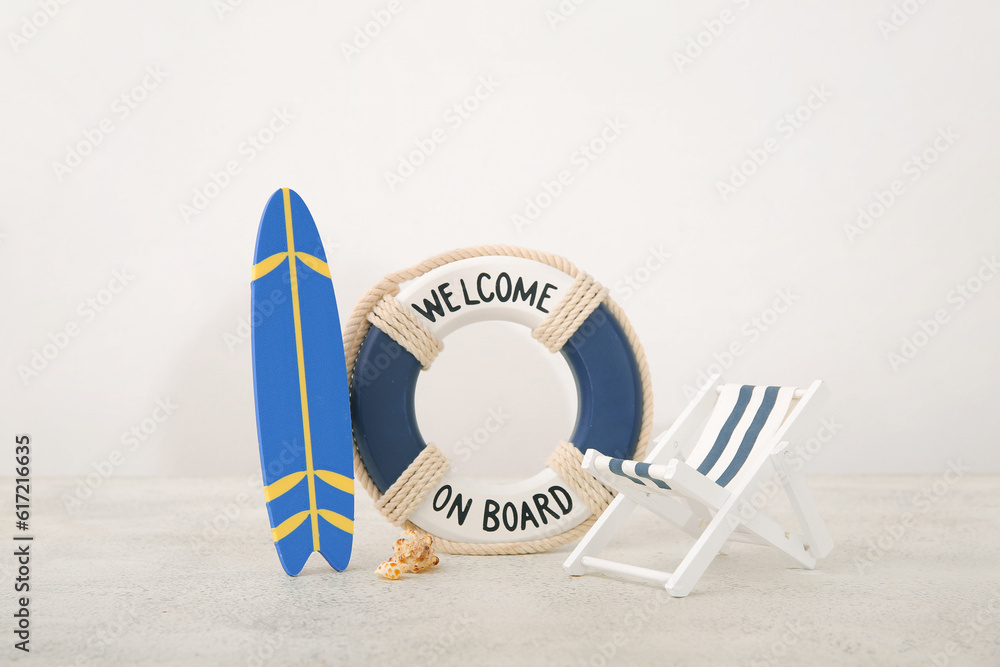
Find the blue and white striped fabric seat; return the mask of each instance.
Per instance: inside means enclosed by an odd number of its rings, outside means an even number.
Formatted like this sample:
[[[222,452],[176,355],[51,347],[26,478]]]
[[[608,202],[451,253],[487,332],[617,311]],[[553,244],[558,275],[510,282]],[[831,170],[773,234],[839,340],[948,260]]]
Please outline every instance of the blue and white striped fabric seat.
[[[753,471],[759,468],[760,459],[770,455],[767,445],[790,412],[796,391],[794,387],[758,387],[747,385],[725,385],[697,443],[685,462],[702,474],[724,487],[741,478],[741,471]],[[669,486],[663,481],[667,462],[649,463],[599,456],[593,460],[597,468],[645,487],[668,490]]]

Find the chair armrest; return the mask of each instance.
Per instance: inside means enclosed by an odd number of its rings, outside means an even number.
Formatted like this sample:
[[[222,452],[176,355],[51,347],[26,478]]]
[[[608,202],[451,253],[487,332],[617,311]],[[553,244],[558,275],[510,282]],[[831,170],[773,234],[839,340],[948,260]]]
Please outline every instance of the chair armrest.
[[[730,497],[730,492],[705,476],[689,465],[682,461],[675,459],[666,464],[662,479],[674,489],[697,500],[717,511]]]

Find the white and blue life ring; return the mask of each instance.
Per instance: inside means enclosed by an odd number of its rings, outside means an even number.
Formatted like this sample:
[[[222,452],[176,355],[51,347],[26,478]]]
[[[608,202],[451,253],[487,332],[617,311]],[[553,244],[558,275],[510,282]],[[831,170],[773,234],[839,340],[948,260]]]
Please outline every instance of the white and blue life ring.
[[[465,257],[444,262],[430,260],[419,266],[440,265],[421,273],[415,269],[395,276],[420,275],[399,282],[399,293],[382,295],[418,321],[438,341],[465,325],[490,320],[514,321],[535,330],[557,311],[578,283],[578,277],[549,263],[530,258],[539,254],[517,249],[487,247],[484,255],[469,257],[470,251],[458,251],[440,257]],[[548,466],[529,478],[510,484],[468,478],[447,470],[406,518],[426,533],[458,545],[480,545],[473,553],[491,553],[489,544],[545,544],[547,549],[590,519],[593,513],[570,484]],[[652,409],[644,358],[623,315],[601,291],[590,311],[559,349],[571,368],[577,385],[579,404],[577,422],[569,440],[581,453],[591,447],[610,457],[630,459],[645,449]],[[387,492],[426,447],[415,415],[415,392],[422,362],[389,334],[364,319],[372,299],[360,304],[345,333],[349,368],[353,359],[352,336],[357,337],[351,384],[351,409],[360,480],[369,479],[380,495]]]

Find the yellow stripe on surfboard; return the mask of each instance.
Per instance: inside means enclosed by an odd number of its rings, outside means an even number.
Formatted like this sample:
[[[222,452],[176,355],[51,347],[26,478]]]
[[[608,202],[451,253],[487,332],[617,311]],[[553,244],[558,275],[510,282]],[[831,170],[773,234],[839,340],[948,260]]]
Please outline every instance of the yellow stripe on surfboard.
[[[319,478],[331,486],[347,493],[354,495],[354,480],[342,474],[325,470],[316,470],[315,473]]]
[[[295,256],[307,266],[322,275],[328,278],[331,277],[328,264],[316,257],[303,252],[296,252]]]
[[[264,487],[265,499],[269,502],[279,497],[298,484],[301,480],[306,475],[305,471],[300,471],[286,476]]]
[[[283,522],[278,527],[272,529],[273,542],[278,542],[300,526],[313,512],[306,510],[295,514]]]
[[[252,280],[256,280],[261,277],[269,273],[279,266],[289,254],[288,252],[281,252],[271,256],[254,265],[252,271]],[[295,256],[307,266],[321,275],[328,278],[331,277],[328,264],[322,260],[312,255],[302,252],[296,252]]]
[[[308,510],[304,510],[292,516],[277,527],[272,530],[273,541],[278,542],[299,527],[313,513]],[[354,522],[350,519],[332,511],[324,509],[319,509],[318,513],[322,518],[335,527],[349,534],[353,534],[353,526]]]
[[[308,510],[304,510],[292,516],[272,530],[272,537],[274,542],[278,542],[299,527],[313,513]],[[344,516],[329,510],[319,508],[318,513],[322,518],[335,527],[345,532],[353,535],[353,521]]]
[[[318,512],[324,519],[337,528],[343,531],[353,535],[353,521],[339,514],[329,510],[323,509],[319,509]]]
[[[289,265],[297,359],[304,440],[304,444],[310,508],[309,512],[312,526],[313,544],[314,551],[320,551],[320,545],[313,461],[311,443],[311,434],[308,404],[308,397],[305,368],[303,338],[298,287],[297,262],[291,261]],[[289,189],[282,187],[286,228],[287,251],[290,257],[295,257],[295,247]]]
[[[300,471],[288,475],[264,487],[265,499],[269,502],[279,497],[296,486],[306,475],[306,471]],[[354,480],[339,473],[325,470],[315,470],[315,475],[331,486],[345,492],[354,495]]]
[[[287,256],[288,252],[283,252],[272,255],[253,266],[252,273],[252,280],[255,280],[271,272],[281,264]]]

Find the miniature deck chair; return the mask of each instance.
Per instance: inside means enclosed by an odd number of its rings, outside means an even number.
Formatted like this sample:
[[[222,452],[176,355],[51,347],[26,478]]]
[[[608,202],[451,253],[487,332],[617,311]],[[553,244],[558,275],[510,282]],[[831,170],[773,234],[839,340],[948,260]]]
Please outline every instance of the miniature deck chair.
[[[686,597],[717,554],[730,542],[770,544],[810,569],[833,548],[832,540],[800,471],[786,464],[790,443],[801,440],[818,416],[816,412],[829,390],[818,380],[807,389],[722,385],[716,376],[697,395],[671,428],[655,439],[655,447],[644,462],[609,458],[592,449],[585,454],[582,467],[618,494],[563,565],[569,574],[576,576],[595,570],[641,578],[662,584],[673,597]],[[597,558],[638,504],[671,521],[697,540],[673,574]],[[759,502],[763,488],[779,488],[772,482],[776,475],[787,493],[804,535],[794,535],[760,512],[753,502]],[[687,458],[680,458],[702,423],[706,425]]]

